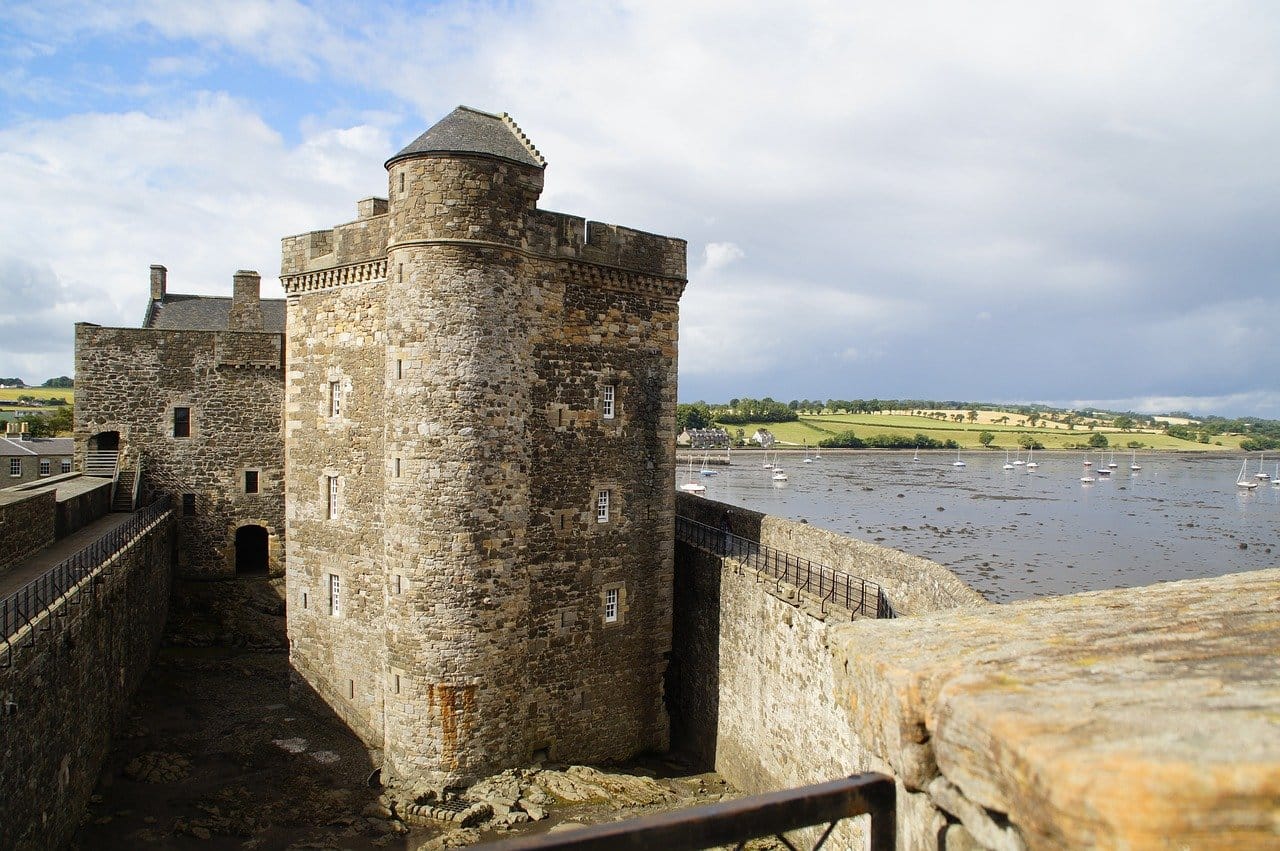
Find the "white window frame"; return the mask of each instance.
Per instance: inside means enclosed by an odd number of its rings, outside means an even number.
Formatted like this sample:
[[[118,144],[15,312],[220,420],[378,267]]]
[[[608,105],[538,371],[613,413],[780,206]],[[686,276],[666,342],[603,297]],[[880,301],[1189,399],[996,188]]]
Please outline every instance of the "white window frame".
[[[72,472],[72,461],[65,459],[60,462],[60,472],[64,474]]]
[[[329,389],[329,417],[339,417],[342,413],[343,392],[342,388],[341,381],[331,381],[328,383]]]
[[[41,476],[47,476],[51,475],[51,460],[43,458],[38,461],[38,474]]]
[[[615,418],[616,402],[616,386],[612,384],[602,386],[602,411],[601,415],[603,419],[610,420]]]
[[[326,518],[330,520],[334,520],[338,518],[339,501],[339,485],[337,476],[327,476],[327,501]]]
[[[607,489],[602,489],[598,491],[596,504],[597,512],[597,522],[601,524],[609,523],[610,517],[611,491]]]
[[[618,622],[620,613],[620,588],[617,587],[605,588],[604,595],[604,623],[614,623]]]
[[[12,477],[20,477],[22,474],[22,459],[19,457],[11,457],[9,463],[9,475]]]
[[[341,582],[339,574],[329,574],[329,605],[330,615],[335,618],[341,616]]]

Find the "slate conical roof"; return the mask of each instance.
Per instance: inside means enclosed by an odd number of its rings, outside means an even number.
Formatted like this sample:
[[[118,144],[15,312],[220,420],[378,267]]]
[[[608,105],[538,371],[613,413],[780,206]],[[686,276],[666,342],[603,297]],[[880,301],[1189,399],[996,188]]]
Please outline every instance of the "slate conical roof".
[[[385,163],[387,167],[398,160],[422,154],[439,153],[462,153],[486,155],[540,168],[545,167],[546,161],[507,113],[493,114],[460,105]]]

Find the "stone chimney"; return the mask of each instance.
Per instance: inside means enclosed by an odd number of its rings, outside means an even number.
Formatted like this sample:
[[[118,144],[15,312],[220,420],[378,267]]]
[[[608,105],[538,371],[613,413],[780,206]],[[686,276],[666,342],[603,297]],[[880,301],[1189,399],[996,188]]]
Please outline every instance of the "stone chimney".
[[[165,266],[161,265],[150,265],[150,278],[151,300],[158,301],[163,299],[166,293],[167,279],[167,270]]]
[[[388,199],[376,197],[368,197],[357,202],[357,209],[358,219],[364,219],[388,213]]]
[[[263,331],[263,322],[260,301],[260,275],[254,270],[240,270],[235,273],[234,278],[232,303],[228,323],[228,330],[239,331]]]

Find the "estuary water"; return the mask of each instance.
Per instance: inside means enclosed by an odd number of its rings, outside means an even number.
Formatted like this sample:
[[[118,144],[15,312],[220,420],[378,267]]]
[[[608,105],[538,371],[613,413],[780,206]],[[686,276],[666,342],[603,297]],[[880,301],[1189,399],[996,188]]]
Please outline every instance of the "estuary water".
[[[1083,452],[1036,453],[1037,468],[1004,469],[1004,452],[962,452],[966,467],[954,467],[956,452],[928,452],[913,463],[911,452],[823,452],[820,460],[803,464],[804,453],[781,452],[780,463],[790,476],[787,482],[773,482],[762,452],[733,453],[731,466],[716,466],[717,476],[692,475],[708,487],[705,497],[797,520],[898,549],[944,564],[988,599],[997,602],[1198,577],[1280,566],[1280,487],[1264,480],[1251,492],[1234,486],[1243,456],[1201,456],[1149,453],[1136,456],[1142,470],[1130,471],[1130,454],[1115,453],[1112,477],[1082,484]],[[681,461],[676,482],[689,480],[688,461]],[[1093,453],[1094,472],[1113,458]],[[1251,482],[1259,466],[1255,455],[1247,468]]]

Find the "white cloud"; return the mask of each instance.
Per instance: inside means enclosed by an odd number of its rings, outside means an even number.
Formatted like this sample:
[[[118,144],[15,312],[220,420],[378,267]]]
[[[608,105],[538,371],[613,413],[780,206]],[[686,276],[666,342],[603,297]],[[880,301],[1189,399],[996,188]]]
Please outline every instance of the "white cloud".
[[[704,256],[702,270],[703,274],[710,274],[718,271],[744,257],[744,253],[739,246],[731,242],[709,242],[704,248]]]

